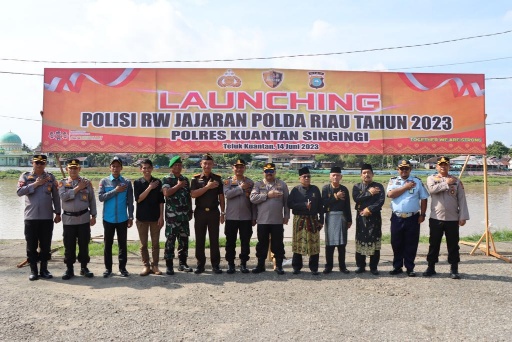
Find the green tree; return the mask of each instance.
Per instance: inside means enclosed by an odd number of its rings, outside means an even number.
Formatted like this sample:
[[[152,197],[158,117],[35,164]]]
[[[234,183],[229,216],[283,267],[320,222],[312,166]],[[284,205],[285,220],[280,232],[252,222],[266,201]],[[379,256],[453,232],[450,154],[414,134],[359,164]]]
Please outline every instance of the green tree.
[[[490,156],[494,156],[500,158],[504,155],[508,154],[510,149],[506,146],[500,141],[494,141],[493,143],[487,146],[487,155]]]

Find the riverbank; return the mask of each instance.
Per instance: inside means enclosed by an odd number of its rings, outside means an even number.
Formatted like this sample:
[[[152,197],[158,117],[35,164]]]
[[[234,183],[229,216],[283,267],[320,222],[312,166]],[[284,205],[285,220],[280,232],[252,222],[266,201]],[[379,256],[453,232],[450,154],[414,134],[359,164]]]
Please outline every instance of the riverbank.
[[[389,245],[383,245],[379,277],[366,273],[356,276],[353,243],[347,247],[348,275],[337,272],[326,275],[312,276],[306,267],[301,275],[292,275],[290,266],[285,266],[286,275],[282,276],[270,271],[257,275],[240,273],[215,275],[210,270],[200,275],[178,272],[173,276],[155,276],[141,277],[137,275],[141,268],[138,256],[130,254],[127,268],[133,274],[126,278],[116,276],[106,279],[99,276],[103,270],[103,258],[93,257],[89,267],[96,277],[89,279],[79,276],[65,282],[60,277],[65,269],[62,256],[55,256],[48,266],[55,276],[52,280],[28,281],[29,268],[18,269],[15,265],[25,258],[25,242],[21,240],[2,240],[0,244],[0,289],[2,296],[0,315],[0,341],[40,340],[45,341],[167,341],[171,340],[218,341],[330,341],[335,340],[364,341],[458,340],[471,341],[508,341],[512,333],[512,326],[507,323],[512,315],[512,279],[511,265],[477,251],[475,256],[469,256],[470,246],[461,246],[460,280],[450,280],[444,245],[436,277],[390,276],[392,253]],[[426,268],[425,256],[428,246],[420,243],[415,269],[420,273]],[[512,243],[497,243],[498,252],[512,258]],[[252,257],[248,265],[254,268],[255,262]],[[286,254],[291,257],[291,250],[287,246]],[[189,264],[195,265],[193,258],[188,259]]]

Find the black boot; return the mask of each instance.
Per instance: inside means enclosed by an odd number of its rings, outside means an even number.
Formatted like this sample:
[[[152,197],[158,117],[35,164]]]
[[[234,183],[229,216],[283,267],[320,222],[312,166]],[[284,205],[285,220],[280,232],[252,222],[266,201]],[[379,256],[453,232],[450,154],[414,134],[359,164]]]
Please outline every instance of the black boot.
[[[174,275],[175,271],[174,273],[173,264],[173,260],[171,259],[167,259],[166,262],[166,274],[169,275]]]
[[[234,274],[236,272],[235,267],[235,265],[233,261],[229,261],[231,262],[228,262],[228,267],[226,273],[229,274]]]
[[[275,271],[280,275],[284,275],[285,273],[282,266],[283,262],[283,259],[276,259],[276,267]]]
[[[436,275],[435,267],[435,263],[428,263],[428,265],[427,270],[421,274],[425,277],[430,277]]]
[[[88,278],[91,278],[95,275],[92,272],[91,273],[87,267],[87,264],[81,264],[81,266],[80,275],[81,275]]]
[[[30,263],[30,267],[31,271],[29,278],[30,281],[38,280],[38,270],[37,263]]]
[[[240,267],[241,274],[242,273],[248,273],[250,272],[246,265],[246,263],[245,261],[241,262]]]
[[[47,268],[48,264],[48,261],[41,261],[40,277],[45,279],[49,279],[53,278],[53,275],[49,272]]]
[[[265,259],[258,259],[258,263],[256,267],[257,268],[252,269],[252,273],[256,274],[260,273],[265,272]]]
[[[458,271],[458,264],[452,264],[451,267],[450,275],[451,279],[460,279],[460,277]]]
[[[74,272],[73,265],[69,266],[67,266],[67,268],[63,275],[62,274],[62,279],[64,280],[68,280],[74,277]]]

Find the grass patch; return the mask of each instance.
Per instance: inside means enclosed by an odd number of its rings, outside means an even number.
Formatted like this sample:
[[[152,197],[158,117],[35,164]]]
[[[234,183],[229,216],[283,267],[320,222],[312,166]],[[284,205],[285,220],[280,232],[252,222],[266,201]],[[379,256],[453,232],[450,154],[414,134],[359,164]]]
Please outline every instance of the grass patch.
[[[91,242],[89,245],[89,253],[91,257],[96,256],[103,256],[104,246],[103,242]],[[127,244],[127,249],[129,254],[135,254],[139,255],[140,247],[140,242],[131,242]],[[114,243],[112,249],[112,255],[119,255],[119,249],[117,243]],[[224,248],[226,245],[226,238],[219,238],[219,244],[220,248]],[[195,240],[189,240],[189,249],[195,249]],[[165,249],[165,241],[159,241],[160,249]],[[250,244],[251,248],[256,246],[257,241],[251,240]],[[206,248],[210,248],[210,241],[207,239],[205,244]],[[240,247],[240,241],[241,240],[237,239],[236,247]],[[150,251],[152,246],[151,242],[148,242],[148,248]],[[59,251],[63,256],[64,249]],[[178,245],[176,242],[176,251]],[[78,252],[78,245],[77,250]]]

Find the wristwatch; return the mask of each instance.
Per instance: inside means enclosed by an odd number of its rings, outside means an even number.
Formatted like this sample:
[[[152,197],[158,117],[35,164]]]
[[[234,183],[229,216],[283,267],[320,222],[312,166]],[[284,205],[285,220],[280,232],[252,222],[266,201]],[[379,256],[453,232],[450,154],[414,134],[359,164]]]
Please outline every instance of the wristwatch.
[[[221,215],[225,215],[225,212],[221,212]]]
[[[424,213],[423,214],[419,214],[421,215],[419,216],[426,217],[426,214]]]

